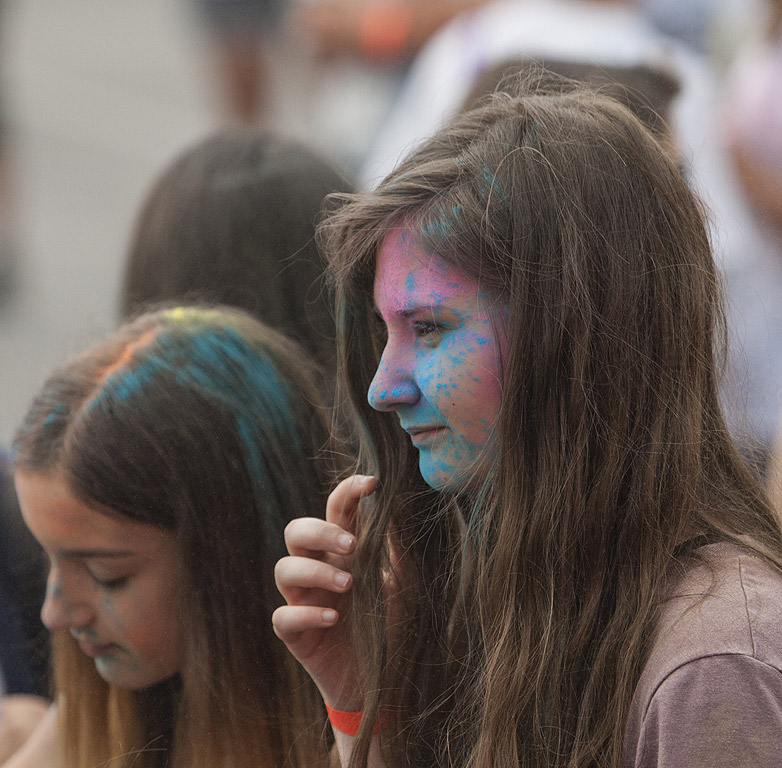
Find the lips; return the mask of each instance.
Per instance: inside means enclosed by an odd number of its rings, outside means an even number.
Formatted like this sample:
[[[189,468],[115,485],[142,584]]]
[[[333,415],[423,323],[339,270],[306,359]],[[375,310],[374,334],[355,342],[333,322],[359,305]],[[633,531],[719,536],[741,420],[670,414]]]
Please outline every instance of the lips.
[[[96,658],[114,653],[118,648],[115,644],[98,645],[89,643],[79,639],[79,645],[83,653],[89,657]]]
[[[435,440],[438,436],[446,431],[447,427],[436,425],[424,425],[412,427],[404,427],[405,431],[410,435],[413,445],[418,446],[425,445]]]

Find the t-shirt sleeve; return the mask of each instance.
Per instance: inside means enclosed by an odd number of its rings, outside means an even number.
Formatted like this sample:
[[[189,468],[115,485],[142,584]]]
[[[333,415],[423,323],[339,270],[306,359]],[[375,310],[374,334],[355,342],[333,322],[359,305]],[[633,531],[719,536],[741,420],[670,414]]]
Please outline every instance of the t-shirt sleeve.
[[[738,654],[726,654],[700,658],[683,665],[666,677],[654,693],[642,723],[634,764],[635,768],[779,768],[782,764],[782,674],[778,669],[749,656]]]

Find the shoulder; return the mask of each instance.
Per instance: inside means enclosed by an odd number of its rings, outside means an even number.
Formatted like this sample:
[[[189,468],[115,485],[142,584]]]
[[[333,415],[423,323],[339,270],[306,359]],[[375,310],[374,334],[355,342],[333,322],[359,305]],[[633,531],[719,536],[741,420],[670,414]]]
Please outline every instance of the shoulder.
[[[62,758],[61,754],[62,746],[59,739],[57,705],[50,705],[42,717],[40,712],[36,712],[37,725],[19,749],[2,764],[2,768],[40,768],[45,765],[49,768],[62,768]]]
[[[778,631],[782,623],[782,574],[756,555],[735,545],[722,543],[703,547],[699,552],[702,561],[692,567],[673,587],[670,595],[662,605],[644,675],[649,683],[671,672],[680,665],[696,659],[719,654],[743,654],[782,670],[782,634]]]
[[[626,730],[625,764],[639,767],[675,765],[710,766],[769,766],[782,764],[782,631],[782,574],[756,556],[731,544],[715,544],[702,549],[702,562],[691,568],[675,586],[661,609],[650,652],[633,699]]]

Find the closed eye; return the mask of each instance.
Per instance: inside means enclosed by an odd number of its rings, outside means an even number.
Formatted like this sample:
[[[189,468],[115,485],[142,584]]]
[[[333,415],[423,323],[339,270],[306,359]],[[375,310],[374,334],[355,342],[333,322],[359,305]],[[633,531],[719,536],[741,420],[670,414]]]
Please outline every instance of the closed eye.
[[[102,579],[91,573],[89,573],[95,583],[102,588],[111,591],[122,589],[127,584],[130,578],[125,576],[111,579]]]

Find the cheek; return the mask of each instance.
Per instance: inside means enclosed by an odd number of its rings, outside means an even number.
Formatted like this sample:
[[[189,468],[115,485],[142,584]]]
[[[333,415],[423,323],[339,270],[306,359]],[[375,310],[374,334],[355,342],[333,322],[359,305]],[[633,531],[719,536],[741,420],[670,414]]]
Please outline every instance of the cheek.
[[[128,601],[123,601],[109,593],[101,597],[100,606],[100,610],[104,619],[111,627],[114,631],[121,632],[126,632],[128,625],[128,619],[131,627],[134,623],[134,611],[129,610],[126,606],[123,610],[123,603]]]
[[[169,599],[167,595],[155,595],[146,593],[132,596],[107,595],[102,598],[100,605],[103,620],[115,635],[119,644],[140,655],[150,654],[156,656],[161,654],[177,635],[178,613],[176,601]]]
[[[490,342],[480,345],[471,347],[467,354],[452,357],[450,368],[449,385],[442,390],[449,403],[453,421],[458,423],[465,439],[476,444],[483,444],[494,429],[500,408],[502,394],[500,349],[497,344]]]

